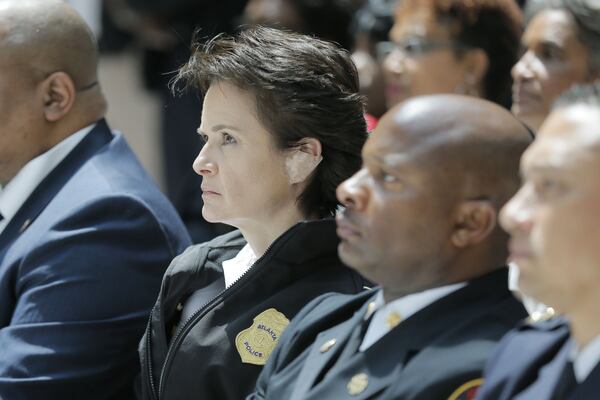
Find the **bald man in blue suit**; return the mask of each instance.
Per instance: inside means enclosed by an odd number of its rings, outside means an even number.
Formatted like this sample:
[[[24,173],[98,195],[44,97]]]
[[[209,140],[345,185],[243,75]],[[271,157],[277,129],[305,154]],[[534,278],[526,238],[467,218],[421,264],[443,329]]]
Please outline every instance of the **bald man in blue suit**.
[[[0,400],[103,399],[129,399],[133,397],[132,381],[138,370],[137,346],[159,289],[162,275],[170,260],[191,243],[189,237],[173,208],[144,171],[121,135],[112,133],[103,118],[106,104],[96,77],[97,52],[94,38],[81,18],[66,4],[53,0],[1,0],[0,8],[0,132],[0,278]]]

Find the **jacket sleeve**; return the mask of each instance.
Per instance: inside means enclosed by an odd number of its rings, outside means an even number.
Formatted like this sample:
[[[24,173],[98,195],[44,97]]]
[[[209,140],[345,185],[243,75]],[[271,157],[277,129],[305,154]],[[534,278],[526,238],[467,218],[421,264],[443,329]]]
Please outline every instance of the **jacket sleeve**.
[[[135,199],[125,196],[98,200],[74,210],[41,235],[37,242],[30,245],[29,251],[16,261],[16,278],[14,284],[15,305],[9,325],[0,327],[0,399],[20,400],[80,398],[91,399],[111,399],[132,398],[133,379],[139,368],[136,348],[145,326],[149,310],[156,298],[164,269],[179,248],[187,244],[187,237],[169,238],[147,207]]]

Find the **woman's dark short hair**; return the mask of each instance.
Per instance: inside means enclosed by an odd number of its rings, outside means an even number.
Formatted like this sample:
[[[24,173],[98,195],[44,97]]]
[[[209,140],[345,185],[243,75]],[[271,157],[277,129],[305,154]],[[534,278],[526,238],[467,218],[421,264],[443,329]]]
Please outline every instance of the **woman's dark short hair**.
[[[528,23],[536,14],[546,10],[553,9],[565,10],[570,13],[573,17],[576,23],[578,30],[577,34],[580,41],[587,49],[589,56],[589,68],[591,72],[595,74],[600,73],[600,6],[597,0],[529,0],[526,5],[525,14]]]
[[[408,3],[416,4],[431,8],[439,23],[449,26],[454,40],[459,44],[469,47],[482,49],[487,55],[489,63],[483,82],[483,97],[498,104],[510,108],[512,95],[512,83],[511,70],[514,64],[518,61],[520,48],[520,40],[522,32],[522,13],[514,0],[401,0],[398,12]],[[459,57],[462,52],[459,48],[456,52]]]
[[[323,159],[317,168],[305,190],[298,199],[302,211],[307,215],[330,216],[334,214],[338,204],[335,194],[336,187],[355,172],[361,165],[361,150],[367,136],[363,98],[358,92],[359,88],[357,72],[348,52],[331,43],[304,35],[260,26],[246,29],[234,36],[221,35],[204,44],[196,44],[189,62],[181,68],[173,84],[182,82],[205,93],[211,85],[220,82],[227,82],[255,95],[258,118],[274,137],[276,145],[282,150],[297,147],[303,138],[316,138],[321,142]]]

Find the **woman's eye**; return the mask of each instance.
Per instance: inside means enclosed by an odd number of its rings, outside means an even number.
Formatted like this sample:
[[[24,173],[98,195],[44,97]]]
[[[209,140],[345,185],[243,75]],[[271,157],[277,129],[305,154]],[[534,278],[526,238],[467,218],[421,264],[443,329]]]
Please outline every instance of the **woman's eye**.
[[[392,175],[391,175],[387,173],[383,172],[382,175],[382,180],[387,183],[393,183],[397,181],[397,178]]]
[[[235,138],[227,133],[223,133],[223,144],[232,144],[236,143],[236,142]]]
[[[546,61],[552,61],[560,59],[561,52],[557,49],[549,46],[544,46],[540,51],[540,58]]]
[[[538,195],[543,198],[560,193],[564,187],[558,182],[553,180],[546,179],[538,182],[535,186],[535,190]]]

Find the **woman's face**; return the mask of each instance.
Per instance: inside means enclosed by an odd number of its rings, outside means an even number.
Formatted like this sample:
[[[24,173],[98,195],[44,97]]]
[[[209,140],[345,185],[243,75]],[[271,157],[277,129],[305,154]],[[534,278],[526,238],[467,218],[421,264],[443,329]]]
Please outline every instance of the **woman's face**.
[[[457,44],[453,40],[448,26],[439,23],[435,20],[435,16],[427,6],[412,5],[401,8],[395,16],[395,23],[390,33],[394,47],[384,60],[384,73],[386,101],[388,108],[410,97],[430,94],[459,92],[464,88],[466,71],[462,61],[455,56],[454,49]]]
[[[207,221],[225,223],[239,228],[266,223],[284,213],[297,212],[295,196],[285,171],[285,152],[276,148],[273,137],[257,118],[255,96],[249,92],[222,81],[211,85],[205,96],[199,133],[203,136],[205,144],[193,164],[194,171],[202,176],[202,196],[204,203],[202,214]]]
[[[585,82],[589,77],[588,62],[589,58],[587,49],[579,40],[577,36],[577,25],[570,13],[564,10],[547,10],[541,12],[534,17],[528,25],[522,39],[525,53],[512,69],[513,81],[513,113],[535,130],[539,128],[542,122],[548,114],[555,99],[573,84]]]

